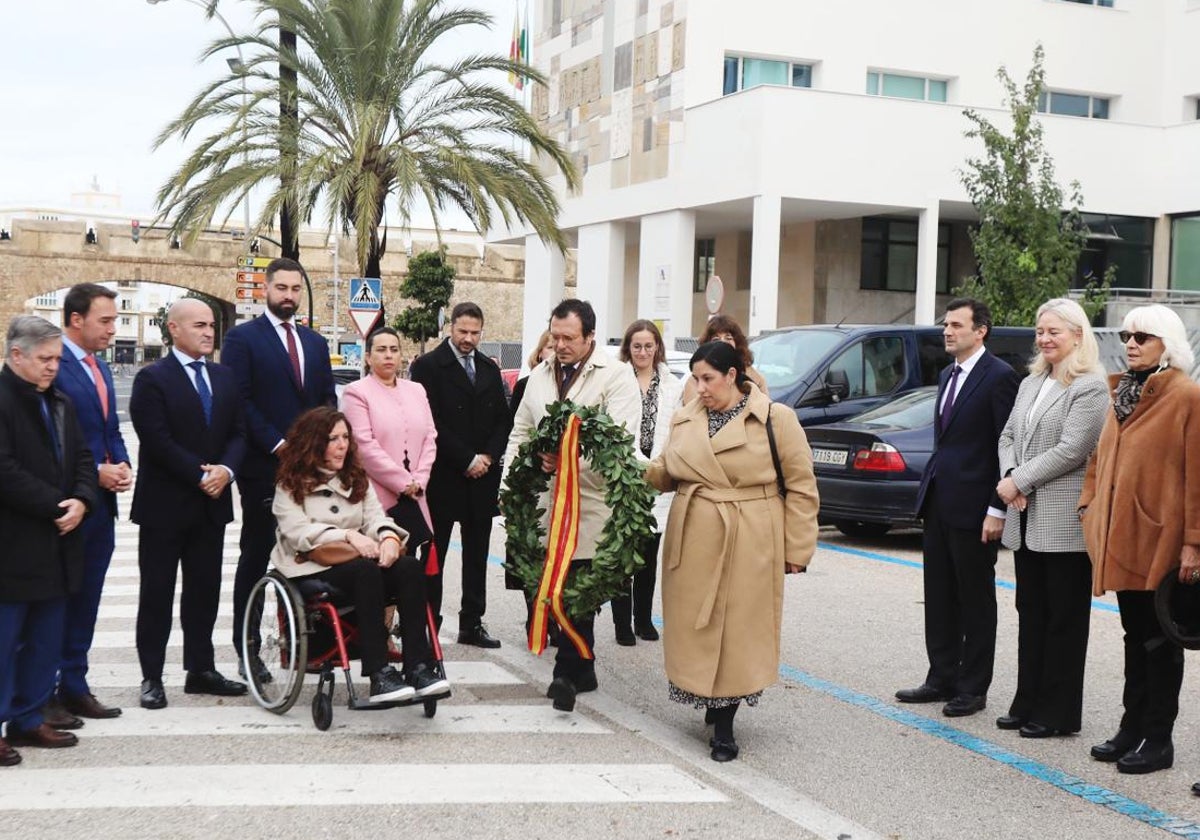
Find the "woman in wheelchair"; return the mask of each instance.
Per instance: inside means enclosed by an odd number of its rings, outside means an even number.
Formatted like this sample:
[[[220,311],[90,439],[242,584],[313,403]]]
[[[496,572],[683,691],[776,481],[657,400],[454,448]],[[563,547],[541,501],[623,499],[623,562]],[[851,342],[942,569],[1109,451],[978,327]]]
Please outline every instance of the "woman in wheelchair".
[[[445,693],[450,685],[435,672],[427,630],[423,568],[416,557],[402,555],[407,533],[386,516],[357,457],[356,447],[346,416],[331,408],[320,406],[298,417],[280,449],[276,491],[272,508],[277,521],[277,539],[271,562],[277,571],[289,578],[316,577],[341,590],[358,612],[362,672],[370,681],[369,702],[386,703]],[[387,630],[383,621],[385,604],[395,602],[400,620],[405,668],[403,676],[387,663]],[[321,565],[305,556],[318,546],[347,541],[359,555],[337,565]]]

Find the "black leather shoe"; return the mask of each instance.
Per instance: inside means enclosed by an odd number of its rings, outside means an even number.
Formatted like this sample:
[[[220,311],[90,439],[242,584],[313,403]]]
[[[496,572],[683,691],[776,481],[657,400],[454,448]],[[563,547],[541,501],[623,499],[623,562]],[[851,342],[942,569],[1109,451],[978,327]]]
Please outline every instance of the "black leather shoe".
[[[598,688],[598,681],[594,671],[580,676],[572,680],[576,694],[596,691]],[[553,699],[552,687],[546,691],[546,698]]]
[[[660,634],[651,622],[635,622],[634,632],[640,638],[646,641],[656,641],[660,639]]]
[[[945,716],[952,717],[960,717],[972,715],[986,708],[986,695],[977,695],[961,694],[956,696],[943,707],[942,711]]]
[[[623,646],[635,646],[637,640],[631,628],[627,627],[615,627],[615,638],[618,645]]]
[[[52,698],[42,709],[42,716],[45,723],[58,730],[75,730],[84,727],[84,721],[64,708],[56,699]]]
[[[108,706],[101,703],[93,694],[75,695],[66,694],[60,690],[58,694],[58,700],[64,709],[76,716],[95,719],[110,719],[120,716],[122,712],[121,708]]]
[[[734,739],[724,740],[719,740],[714,738],[710,740],[711,756],[712,760],[719,762],[727,762],[736,759],[739,753],[738,745]]]
[[[1117,761],[1118,772],[1125,774],[1145,774],[1169,768],[1173,765],[1173,745],[1170,741],[1153,744],[1148,739],[1142,741],[1137,747],[1124,755]]]
[[[14,766],[22,762],[22,757],[18,751],[10,746],[4,738],[0,738],[0,766]]]
[[[573,711],[575,704],[577,689],[572,681],[564,677],[554,678],[549,687],[548,693],[553,702],[553,708],[560,711],[569,712]]]
[[[146,679],[142,681],[141,688],[140,704],[143,709],[156,710],[167,707],[167,700],[162,682],[157,679]]]
[[[249,658],[250,668],[256,682],[260,685],[268,684],[273,682],[273,677],[266,665],[258,655],[251,655]],[[240,660],[238,666],[238,675],[244,679],[249,679],[247,672],[245,660]]]
[[[483,625],[479,624],[472,628],[461,629],[457,638],[458,643],[482,648],[493,649],[501,647],[501,642],[490,635]]]
[[[953,696],[951,692],[936,688],[927,684],[923,684],[915,688],[901,689],[895,693],[896,700],[906,703],[926,703],[950,700]]]
[[[196,672],[188,672],[185,682],[184,692],[188,694],[205,694],[219,696],[241,696],[247,694],[247,688],[245,684],[227,679],[215,670]]]
[[[1025,719],[1017,716],[1009,715],[1005,715],[997,718],[996,723],[997,728],[1003,730],[1017,730],[1022,728],[1026,723]]]
[[[1141,740],[1137,735],[1120,729],[1117,734],[1105,742],[1091,747],[1090,754],[1096,760],[1104,762],[1116,762],[1128,752],[1137,746]]]
[[[1045,726],[1035,722],[1028,722],[1019,729],[1019,736],[1025,738],[1038,739],[1070,735],[1074,733],[1059,729]]]

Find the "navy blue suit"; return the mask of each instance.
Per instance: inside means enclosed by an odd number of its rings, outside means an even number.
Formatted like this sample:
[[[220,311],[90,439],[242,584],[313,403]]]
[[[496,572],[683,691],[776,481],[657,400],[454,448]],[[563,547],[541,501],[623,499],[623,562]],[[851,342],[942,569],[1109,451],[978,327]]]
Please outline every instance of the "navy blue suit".
[[[982,529],[989,505],[1002,511],[1007,507],[995,493],[999,475],[998,439],[1011,412],[1020,378],[1009,365],[985,350],[960,386],[944,429],[940,421],[935,421],[935,450],[923,476],[920,499],[923,520],[925,635],[930,666],[926,684],[955,695],[985,696],[992,678],[996,635],[995,565],[999,541],[981,543]],[[937,407],[939,415],[953,365],[940,373]]]
[[[116,493],[99,488],[99,504],[91,511],[81,527],[84,544],[84,577],[80,590],[71,595],[68,604],[58,688],[65,696],[81,697],[91,693],[86,678],[88,666],[87,657],[92,641],[103,586],[115,543],[115,519],[118,515]],[[107,391],[108,415],[104,414],[92,374],[70,349],[64,346],[60,367],[54,385],[69,397],[74,406],[84,440],[97,465],[129,463],[129,457],[119,427],[115,387],[109,367],[102,359],[96,358],[103,384]]]
[[[192,376],[171,353],[136,375],[128,409],[140,442],[138,478],[132,504],[132,519],[139,524],[139,567],[141,575],[137,624],[137,647],[144,679],[161,679],[170,629],[177,568],[182,567],[181,621],[184,632],[184,668],[196,672],[214,670],[212,634],[218,609],[225,525],[233,519],[232,491],[229,487],[215,500],[201,490],[202,464],[222,464],[237,474],[246,451],[242,406],[233,372],[221,364],[206,363],[212,394],[212,416],[207,423]]]
[[[309,409],[320,406],[335,407],[337,402],[327,343],[319,334],[298,325],[294,330],[303,350],[303,384],[296,381],[291,361],[275,327],[264,315],[237,326],[226,334],[221,353],[222,362],[233,370],[242,400],[247,429],[247,454],[238,476],[242,513],[240,556],[234,589],[234,645],[240,654],[242,623],[250,591],[265,572],[275,541],[275,522],[271,509],[278,461],[273,451],[298,416]]]

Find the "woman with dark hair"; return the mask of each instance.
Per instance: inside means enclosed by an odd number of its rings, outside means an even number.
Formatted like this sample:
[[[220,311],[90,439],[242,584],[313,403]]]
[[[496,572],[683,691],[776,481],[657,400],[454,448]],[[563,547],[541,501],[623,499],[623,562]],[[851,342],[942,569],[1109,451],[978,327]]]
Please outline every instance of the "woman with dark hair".
[[[734,348],[742,358],[746,378],[760,389],[764,395],[770,396],[766,378],[753,367],[754,355],[750,349],[744,332],[736,320],[727,315],[719,314],[710,317],[698,340],[701,345],[715,341],[722,342]],[[684,403],[690,402],[697,395],[694,381],[690,379],[685,384],[683,398]]]
[[[661,453],[668,436],[672,416],[681,403],[683,385],[667,367],[662,335],[652,321],[642,319],[633,322],[626,330],[619,351],[620,360],[630,365],[638,382],[642,396],[641,424],[636,436],[638,449],[647,460]],[[628,646],[635,645],[637,636],[647,641],[656,641],[660,637],[651,619],[654,592],[657,578],[658,551],[671,495],[662,493],[656,501],[655,510],[658,531],[642,549],[644,564],[631,579],[631,593],[628,583],[625,593],[611,600],[612,615],[618,644]]]
[[[319,407],[300,415],[287,434],[287,445],[280,449],[276,491],[272,508],[277,521],[276,545],[271,558],[273,566],[287,578],[315,577],[328,582],[348,596],[357,610],[363,676],[370,677],[370,702],[387,702],[444,693],[450,685],[436,675],[426,629],[426,607],[422,564],[414,557],[402,555],[408,534],[387,517],[357,457],[357,447],[345,415],[329,407]],[[384,605],[393,600],[398,606],[407,675],[402,677],[387,661],[387,630],[383,621]],[[360,555],[340,565],[323,566],[300,555],[320,546],[341,541],[349,542]]]
[[[736,759],[739,749],[733,735],[733,719],[740,704],[757,705],[764,689],[778,679],[784,574],[804,571],[816,548],[818,500],[810,447],[794,412],[786,408],[772,412],[770,400],[746,378],[744,358],[731,346],[715,340],[701,345],[690,360],[698,398],[676,411],[666,445],[647,470],[647,480],[661,492],[676,491],[668,517],[663,556],[664,653],[671,700],[706,709],[705,721],[715,725],[711,756],[716,762]]]

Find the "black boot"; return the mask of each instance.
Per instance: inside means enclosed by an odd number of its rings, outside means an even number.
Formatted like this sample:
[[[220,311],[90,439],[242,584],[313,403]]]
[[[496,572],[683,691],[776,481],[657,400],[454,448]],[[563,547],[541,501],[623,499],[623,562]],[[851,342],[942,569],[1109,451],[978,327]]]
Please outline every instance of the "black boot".
[[[632,646],[636,644],[636,638],[631,627],[632,617],[631,599],[629,594],[622,594],[612,599],[610,603],[617,644],[624,646]]]
[[[633,604],[634,628],[637,636],[646,641],[655,641],[659,640],[659,634],[653,623],[652,618],[653,597],[656,584],[656,565],[655,558],[651,558],[634,576],[633,583]]]

